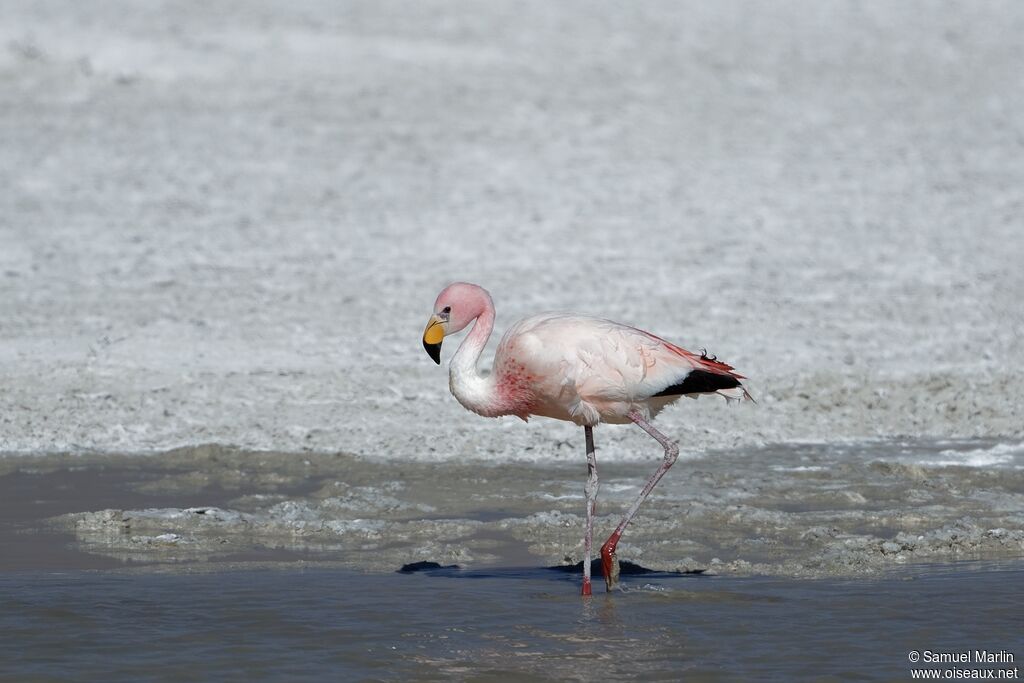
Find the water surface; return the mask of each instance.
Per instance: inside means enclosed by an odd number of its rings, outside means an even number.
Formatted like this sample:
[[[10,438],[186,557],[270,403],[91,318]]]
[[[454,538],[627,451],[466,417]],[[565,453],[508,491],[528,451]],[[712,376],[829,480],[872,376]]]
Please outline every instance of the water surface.
[[[910,650],[1004,650],[1024,656],[1024,568],[1019,564],[959,564],[868,580],[737,578],[662,574],[628,577],[626,592],[578,597],[578,576],[544,569],[440,570],[411,574],[362,574],[344,570],[259,570],[180,573],[74,571],[42,574],[15,572],[0,575],[0,676],[5,680],[143,681],[502,680],[595,680],[599,679],[688,680],[888,680],[909,678]]]

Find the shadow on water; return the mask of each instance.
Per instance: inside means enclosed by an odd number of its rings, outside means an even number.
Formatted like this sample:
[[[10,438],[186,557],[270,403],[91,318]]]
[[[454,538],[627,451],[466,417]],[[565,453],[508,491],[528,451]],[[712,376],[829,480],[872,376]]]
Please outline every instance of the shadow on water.
[[[457,565],[444,565],[430,561],[420,561],[403,565],[396,573],[403,574],[423,574],[430,577],[476,579],[502,579],[569,580],[578,581],[578,577],[583,575],[583,561],[571,565],[560,565],[545,567],[497,567],[474,569],[464,569]],[[620,566],[620,577],[634,577],[641,576],[651,579],[674,579],[704,575],[705,570],[701,569],[687,572],[654,570],[629,561],[621,561]],[[596,559],[591,562],[591,574],[599,581],[603,575],[601,561]]]

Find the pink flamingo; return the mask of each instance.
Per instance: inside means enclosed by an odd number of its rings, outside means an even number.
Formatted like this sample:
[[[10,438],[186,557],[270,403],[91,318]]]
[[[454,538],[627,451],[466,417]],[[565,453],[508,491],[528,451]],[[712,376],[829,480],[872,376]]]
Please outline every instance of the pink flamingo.
[[[732,400],[752,399],[732,367],[704,354],[697,355],[642,330],[603,319],[579,315],[548,313],[524,318],[511,327],[498,345],[492,372],[483,375],[477,368],[478,360],[491,334],[496,313],[489,293],[478,285],[456,282],[441,291],[423,335],[423,346],[432,359],[439,364],[442,339],[477,321],[449,363],[450,391],[466,409],[486,417],[513,415],[526,420],[532,415],[570,421],[584,427],[588,466],[582,595],[591,595],[591,565],[593,522],[599,483],[592,427],[600,423],[636,424],[664,448],[664,458],[600,551],[607,590],[611,591],[618,583],[619,567],[615,551],[622,534],[650,492],[678,457],[678,446],[649,423],[666,406],[683,396],[716,393]]]

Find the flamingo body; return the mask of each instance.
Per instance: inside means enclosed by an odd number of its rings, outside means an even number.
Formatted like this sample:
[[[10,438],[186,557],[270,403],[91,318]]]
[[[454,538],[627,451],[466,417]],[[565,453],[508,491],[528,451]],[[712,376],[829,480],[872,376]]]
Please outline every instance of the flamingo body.
[[[592,427],[600,423],[626,424],[632,422],[627,415],[635,411],[652,420],[664,407],[685,395],[695,396],[702,393],[718,393],[729,398],[744,398],[745,391],[731,367],[690,352],[648,333],[609,320],[581,315],[549,313],[524,318],[508,330],[499,344],[494,361],[495,388],[509,413],[526,419],[531,415],[543,416]],[[694,390],[677,393],[663,393],[672,386],[685,387],[689,377]],[[695,375],[704,377],[702,384],[692,381]]]

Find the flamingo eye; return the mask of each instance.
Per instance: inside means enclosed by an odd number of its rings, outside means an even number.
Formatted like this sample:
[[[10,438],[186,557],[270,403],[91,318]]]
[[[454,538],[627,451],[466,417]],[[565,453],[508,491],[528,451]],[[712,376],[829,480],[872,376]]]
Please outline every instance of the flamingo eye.
[[[449,313],[451,312],[451,308],[450,306],[446,306],[442,311],[444,313]]]

